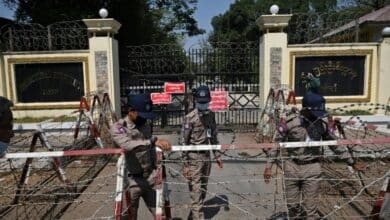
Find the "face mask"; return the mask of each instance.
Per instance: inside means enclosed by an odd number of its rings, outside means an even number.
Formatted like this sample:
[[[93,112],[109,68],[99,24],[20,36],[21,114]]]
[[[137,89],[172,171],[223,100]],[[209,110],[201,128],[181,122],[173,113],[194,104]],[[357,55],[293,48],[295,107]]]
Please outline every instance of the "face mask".
[[[210,103],[196,103],[196,108],[201,111],[205,111],[208,110],[209,104]]]
[[[8,148],[9,144],[4,142],[0,141],[0,156],[3,157],[1,156],[5,155],[6,151]]]
[[[147,121],[147,120],[143,118],[138,116],[136,119],[135,123],[136,127],[142,127]]]

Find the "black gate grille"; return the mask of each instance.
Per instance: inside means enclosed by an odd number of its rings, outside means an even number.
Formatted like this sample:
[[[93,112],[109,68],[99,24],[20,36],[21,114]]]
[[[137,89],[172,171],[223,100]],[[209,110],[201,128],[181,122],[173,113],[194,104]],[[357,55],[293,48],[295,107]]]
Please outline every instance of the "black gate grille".
[[[157,117],[154,123],[162,127],[177,127],[181,125],[183,117],[193,107],[192,96],[192,91],[200,85],[208,85],[211,90],[218,88],[222,88],[229,92],[229,110],[225,112],[216,112],[217,122],[220,126],[226,125],[230,127],[235,126],[241,127],[246,126],[252,127],[256,125],[259,119],[259,74],[258,70],[259,66],[258,46],[258,42],[248,42],[246,43],[214,43],[204,48],[190,49],[186,51],[176,45],[153,45],[131,46],[127,47],[128,64],[121,68],[121,95],[124,103],[126,99],[126,95],[131,92],[137,93],[152,92],[163,92],[163,86],[165,82],[185,82],[186,86],[186,93],[173,95],[171,104],[163,106],[155,106]]]

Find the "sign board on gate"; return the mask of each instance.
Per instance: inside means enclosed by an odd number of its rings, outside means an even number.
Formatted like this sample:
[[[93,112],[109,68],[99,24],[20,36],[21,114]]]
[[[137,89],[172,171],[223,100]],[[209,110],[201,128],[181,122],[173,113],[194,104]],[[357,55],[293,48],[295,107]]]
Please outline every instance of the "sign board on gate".
[[[221,89],[222,90],[211,91],[211,101],[209,105],[209,109],[212,111],[223,111],[227,110],[229,106],[228,99],[228,92]]]
[[[171,94],[163,93],[151,93],[151,98],[152,102],[154,105],[159,104],[170,104],[172,102],[171,99]]]
[[[175,83],[165,82],[164,85],[164,92],[166,93],[173,94],[173,93],[177,94],[181,94],[185,93],[185,84],[184,82],[180,83]]]

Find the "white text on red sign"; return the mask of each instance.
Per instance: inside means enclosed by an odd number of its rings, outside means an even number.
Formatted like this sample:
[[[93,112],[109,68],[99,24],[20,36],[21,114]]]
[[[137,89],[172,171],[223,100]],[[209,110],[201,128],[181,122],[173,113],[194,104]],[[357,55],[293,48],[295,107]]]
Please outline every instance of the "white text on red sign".
[[[229,106],[228,101],[228,92],[226,91],[211,91],[211,101],[209,105],[209,109],[213,111],[222,111],[227,110]]]
[[[171,94],[163,93],[151,93],[151,97],[152,103],[156,105],[157,104],[170,104],[171,102]]]
[[[184,81],[183,83],[173,83],[165,82],[164,87],[164,92],[166,93],[170,93],[170,94],[174,93],[177,94],[181,94],[185,93],[185,85]]]

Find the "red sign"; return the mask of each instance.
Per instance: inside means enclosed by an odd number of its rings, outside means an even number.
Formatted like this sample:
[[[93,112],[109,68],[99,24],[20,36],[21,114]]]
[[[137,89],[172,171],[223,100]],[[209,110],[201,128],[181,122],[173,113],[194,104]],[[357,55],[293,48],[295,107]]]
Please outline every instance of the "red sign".
[[[226,91],[211,91],[211,101],[209,105],[209,109],[212,111],[222,111],[227,110],[229,106],[228,99],[228,92]]]
[[[173,83],[165,82],[164,87],[164,92],[166,93],[170,93],[170,94],[174,93],[178,94],[179,93],[181,94],[185,93],[185,85],[184,81],[183,83]]]
[[[163,93],[151,93],[151,97],[152,103],[156,105],[157,104],[170,104],[171,102],[171,94]]]

